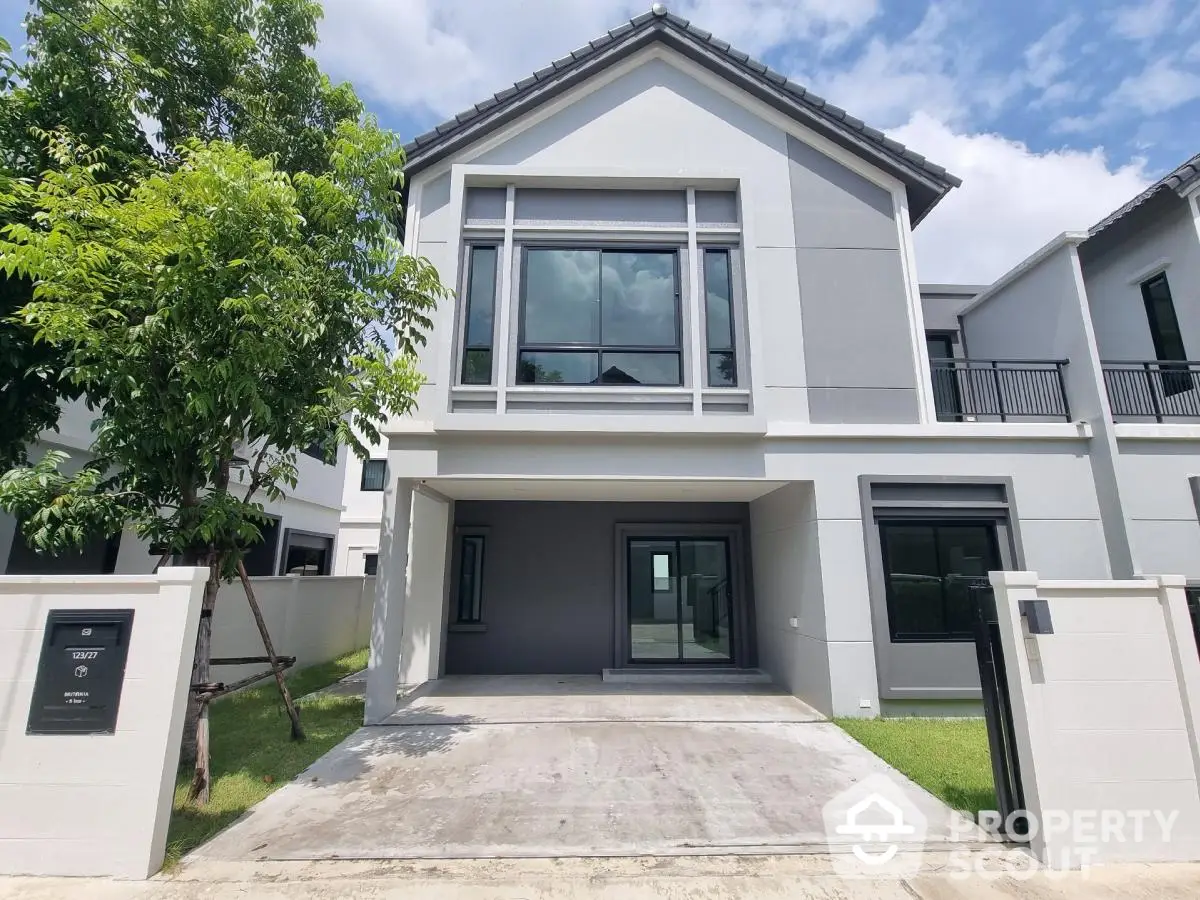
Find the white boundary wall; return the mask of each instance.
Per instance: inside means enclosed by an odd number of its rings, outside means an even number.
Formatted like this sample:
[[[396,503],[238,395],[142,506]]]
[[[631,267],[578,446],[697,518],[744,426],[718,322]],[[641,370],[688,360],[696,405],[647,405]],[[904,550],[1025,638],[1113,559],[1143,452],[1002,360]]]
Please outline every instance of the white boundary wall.
[[[1033,572],[994,572],[989,575],[995,591],[1026,808],[1039,825],[1031,847],[1047,866],[1058,868],[1122,861],[1200,860],[1200,659],[1187,608],[1183,576],[1167,576],[1135,581],[1043,581]],[[1020,613],[1021,600],[1047,600],[1054,634],[1031,635]],[[1143,819],[1139,840],[1135,820]],[[1159,817],[1171,824],[1165,833]]]
[[[261,608],[276,651],[280,656],[297,656],[296,668],[322,663],[368,645],[376,579],[359,576],[309,577],[292,575],[252,577],[250,581]],[[266,655],[240,580],[221,586],[213,617],[212,656],[218,658]],[[214,680],[230,683],[257,672],[267,672],[270,667],[265,664],[215,667],[213,673]]]
[[[0,576],[0,874],[146,878],[162,867],[198,620],[207,569],[165,568],[156,576]],[[51,609],[134,609],[134,615],[115,734],[109,735],[29,735],[25,734],[47,615]]]

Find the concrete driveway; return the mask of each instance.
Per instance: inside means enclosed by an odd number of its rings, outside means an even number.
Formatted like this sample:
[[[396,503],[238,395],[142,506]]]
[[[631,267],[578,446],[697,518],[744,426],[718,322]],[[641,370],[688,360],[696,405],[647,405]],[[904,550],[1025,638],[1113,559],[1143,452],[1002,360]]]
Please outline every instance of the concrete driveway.
[[[956,813],[881,761],[803,703],[769,685],[607,684],[597,677],[557,676],[448,677],[409,694],[387,724],[361,729],[191,857],[196,861],[628,856],[825,851],[828,843],[821,809],[829,799],[869,776],[887,775],[928,822],[924,844],[945,843],[955,831],[976,840]]]

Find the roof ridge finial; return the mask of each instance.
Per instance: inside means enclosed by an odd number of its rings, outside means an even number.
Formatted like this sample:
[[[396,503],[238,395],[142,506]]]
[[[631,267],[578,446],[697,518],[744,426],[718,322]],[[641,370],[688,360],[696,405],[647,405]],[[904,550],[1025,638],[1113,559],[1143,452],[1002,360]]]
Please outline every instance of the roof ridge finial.
[[[667,8],[662,2],[656,2],[651,5],[650,11],[653,15],[661,17],[667,15]]]

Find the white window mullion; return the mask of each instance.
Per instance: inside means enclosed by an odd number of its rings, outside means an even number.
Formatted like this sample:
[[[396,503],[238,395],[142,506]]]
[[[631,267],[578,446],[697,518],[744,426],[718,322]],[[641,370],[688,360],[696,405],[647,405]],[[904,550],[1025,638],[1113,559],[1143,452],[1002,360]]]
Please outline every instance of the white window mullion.
[[[506,411],[506,395],[509,382],[509,357],[512,299],[512,281],[514,244],[513,240],[515,209],[515,186],[510,184],[506,189],[505,216],[499,301],[493,325],[496,332],[494,339],[496,361],[495,374],[497,390],[496,412],[501,414]]]
[[[700,262],[698,248],[695,188],[689,187],[686,193],[688,240],[688,288],[686,302],[687,316],[689,324],[690,346],[684,349],[690,362],[693,410],[693,415],[702,415],[704,378],[706,351],[702,326],[702,316]]]

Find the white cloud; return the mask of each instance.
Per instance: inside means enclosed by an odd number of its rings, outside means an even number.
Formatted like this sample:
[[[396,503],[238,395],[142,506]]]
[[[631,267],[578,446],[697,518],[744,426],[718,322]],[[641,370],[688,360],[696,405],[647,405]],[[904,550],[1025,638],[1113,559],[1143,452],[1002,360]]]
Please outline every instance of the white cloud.
[[[465,109],[650,8],[648,0],[525,0],[502,4],[494,0],[340,0],[335,8],[329,7],[320,29],[319,59],[336,78],[352,80],[359,92],[376,104],[448,116]],[[693,21],[743,51],[754,54],[794,41],[814,42],[820,47],[835,47],[872,21],[878,10],[878,0],[695,0],[667,3],[669,10]]]
[[[1078,14],[1072,14],[1050,28],[1036,41],[1028,46],[1024,53],[1026,69],[1024,75],[1029,86],[1041,93],[1031,105],[1036,108],[1083,100],[1088,94],[1087,87],[1063,76],[1069,75],[1072,69],[1068,51],[1078,50],[1070,43],[1084,21]]]
[[[1115,11],[1112,16],[1111,29],[1117,35],[1133,41],[1144,41],[1158,36],[1166,31],[1171,24],[1174,10],[1174,0],[1142,0]]]
[[[1200,96],[1200,73],[1180,67],[1173,61],[1166,58],[1157,58],[1139,73],[1124,79],[1111,96],[1113,106],[1127,104],[1142,114],[1151,115],[1169,111]]]
[[[917,110],[947,122],[966,123],[979,114],[988,116],[1004,105],[1021,85],[1020,75],[986,71],[981,64],[981,55],[961,7],[932,1],[914,30],[894,40],[877,35],[870,39],[852,63],[807,71],[803,60],[798,61],[800,82],[811,84],[815,91],[876,127],[889,128],[905,122]]]
[[[1166,113],[1200,97],[1200,74],[1180,64],[1179,60],[1169,57],[1159,57],[1151,61],[1139,72],[1125,77],[1105,98],[1098,111],[1091,114],[1067,117],[1056,123],[1057,130],[1067,133],[1084,133],[1124,119],[1135,118],[1145,119]]]
[[[964,180],[962,186],[951,192],[915,231],[918,272],[921,281],[989,283],[1061,232],[1087,229],[1143,189],[1150,182],[1141,160],[1111,169],[1102,149],[1087,151],[1065,149],[1036,153],[1021,143],[996,134],[962,133],[927,115],[918,114],[890,135],[939,163]]]

